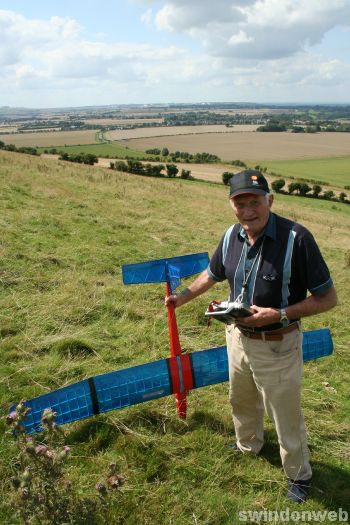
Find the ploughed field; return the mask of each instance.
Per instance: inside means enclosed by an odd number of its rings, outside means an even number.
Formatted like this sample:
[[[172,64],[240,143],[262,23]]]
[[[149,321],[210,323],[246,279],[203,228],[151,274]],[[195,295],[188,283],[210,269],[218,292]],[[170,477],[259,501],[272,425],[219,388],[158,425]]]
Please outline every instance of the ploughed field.
[[[256,162],[271,160],[301,159],[350,155],[350,133],[336,133],[329,132],[310,134],[280,132],[276,133],[268,132],[243,132],[241,133],[212,133],[187,136],[178,135],[170,136],[124,140],[123,144],[131,148],[141,150],[166,147],[171,151],[188,151],[192,153],[208,152],[214,154],[227,161],[237,159],[245,161]]]

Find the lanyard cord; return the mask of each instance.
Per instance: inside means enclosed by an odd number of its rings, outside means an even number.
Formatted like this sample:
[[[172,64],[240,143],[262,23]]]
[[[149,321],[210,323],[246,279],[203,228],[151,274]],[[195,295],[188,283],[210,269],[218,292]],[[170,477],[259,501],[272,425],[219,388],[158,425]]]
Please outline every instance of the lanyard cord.
[[[243,270],[243,275],[244,275],[241,292],[238,296],[235,301],[236,302],[243,304],[244,294],[248,285],[251,275],[256,264],[262,253],[263,245],[264,245],[265,237],[264,237],[262,241],[261,245],[253,261],[249,271],[247,275],[245,269],[247,258],[247,246],[246,241],[244,247]]]

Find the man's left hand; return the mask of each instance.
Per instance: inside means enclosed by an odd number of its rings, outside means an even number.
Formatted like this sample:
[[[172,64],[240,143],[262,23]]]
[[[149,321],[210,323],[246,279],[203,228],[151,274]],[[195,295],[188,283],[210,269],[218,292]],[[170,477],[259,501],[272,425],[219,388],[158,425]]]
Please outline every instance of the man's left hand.
[[[237,323],[242,326],[252,327],[261,327],[277,323],[280,321],[280,313],[278,309],[262,307],[254,305],[250,307],[255,313],[249,317],[239,318],[237,319]]]

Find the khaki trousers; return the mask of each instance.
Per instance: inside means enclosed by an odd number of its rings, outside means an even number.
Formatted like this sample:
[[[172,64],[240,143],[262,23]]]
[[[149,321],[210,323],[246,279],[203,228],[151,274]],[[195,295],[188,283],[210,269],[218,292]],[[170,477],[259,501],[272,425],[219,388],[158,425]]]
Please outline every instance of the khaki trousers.
[[[280,454],[284,470],[287,477],[294,480],[303,480],[311,478],[312,473],[309,461],[306,432],[301,406],[302,348],[302,333],[298,330],[285,334],[282,341],[268,341],[251,339],[243,335],[235,325],[226,325],[226,334],[229,366],[230,398],[237,443],[242,452],[259,453],[264,443],[264,435],[263,420],[265,410],[274,425],[277,433],[280,449]]]

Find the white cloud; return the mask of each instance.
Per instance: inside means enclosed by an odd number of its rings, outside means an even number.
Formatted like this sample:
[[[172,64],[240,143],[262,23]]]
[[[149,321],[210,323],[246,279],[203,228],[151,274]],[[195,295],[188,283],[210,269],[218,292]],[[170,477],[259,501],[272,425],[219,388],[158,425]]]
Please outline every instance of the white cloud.
[[[143,43],[119,42],[109,36],[109,43],[103,36],[88,39],[83,37],[83,29],[77,21],[67,17],[52,17],[47,20],[32,20],[11,11],[0,11],[0,75],[2,103],[12,105],[48,106],[146,102],[237,100],[242,101],[328,101],[347,101],[350,88],[350,64],[344,52],[343,59],[318,51],[322,47],[314,45],[322,41],[330,30],[334,31],[350,19],[350,0],[344,0],[274,0],[173,0],[149,1],[141,20],[149,32],[155,25],[159,31],[152,34],[152,41],[156,43],[158,35],[160,44],[147,44],[147,33],[143,33]],[[189,35],[200,44],[194,51],[172,43],[181,41],[181,34]],[[130,26],[131,39],[136,34]]]
[[[349,0],[287,0],[219,0],[215,2],[208,0],[189,2],[182,0],[168,0],[158,11],[155,18],[158,29],[174,32],[186,32],[200,41],[210,54],[217,56],[230,56],[240,58],[266,60],[293,55],[321,41],[325,34],[334,27],[341,25],[350,25],[350,4]]]
[[[228,41],[228,44],[233,45],[251,42],[255,41],[253,36],[248,36],[246,32],[240,29],[239,33],[237,33],[231,36]]]

